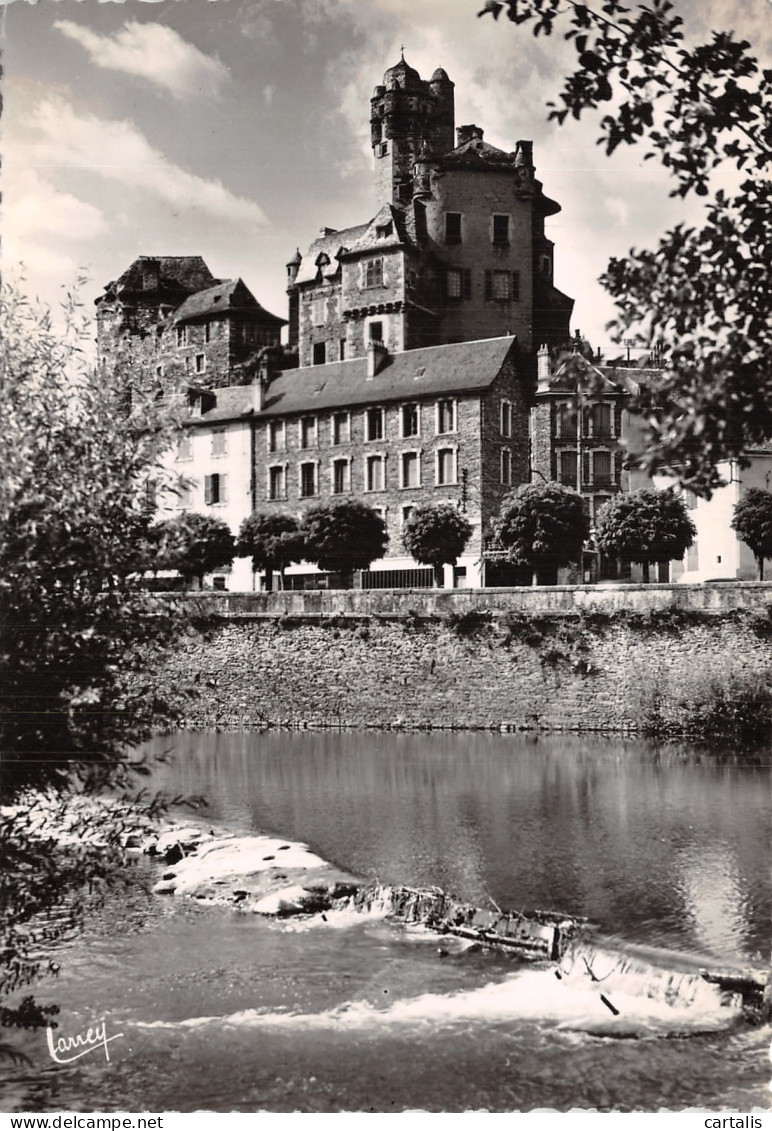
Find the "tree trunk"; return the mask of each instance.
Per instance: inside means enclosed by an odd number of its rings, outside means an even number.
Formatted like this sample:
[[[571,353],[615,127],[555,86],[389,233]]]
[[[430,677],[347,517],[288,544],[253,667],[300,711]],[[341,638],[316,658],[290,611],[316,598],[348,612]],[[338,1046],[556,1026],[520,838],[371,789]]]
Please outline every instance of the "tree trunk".
[[[764,581],[764,557],[760,555],[756,558],[757,566],[757,581]]]
[[[650,580],[650,562],[644,562],[640,564],[642,564],[643,577],[643,583],[648,584]]]
[[[532,584],[534,587],[539,585],[539,578],[538,571],[534,569],[532,576]]]
[[[270,592],[272,591],[273,577],[273,572],[272,568],[266,566],[265,571],[265,591]]]
[[[444,566],[440,564],[438,565],[434,565],[433,569],[434,577],[434,586],[437,588],[444,588]]]

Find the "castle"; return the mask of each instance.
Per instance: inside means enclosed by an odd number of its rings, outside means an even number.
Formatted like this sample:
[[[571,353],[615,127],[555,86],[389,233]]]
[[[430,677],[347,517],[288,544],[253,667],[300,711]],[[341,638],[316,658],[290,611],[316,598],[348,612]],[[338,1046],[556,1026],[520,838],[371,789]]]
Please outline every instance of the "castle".
[[[489,551],[490,523],[508,491],[533,477],[560,481],[581,491],[591,517],[613,493],[640,485],[624,470],[620,438],[632,426],[624,407],[630,379],[613,369],[595,373],[595,402],[577,407],[576,380],[550,370],[549,350],[568,342],[572,301],[553,285],[553,245],[545,233],[545,219],[559,211],[535,176],[531,142],[519,141],[511,153],[494,148],[475,124],[455,129],[453,84],[441,68],[425,81],[402,57],[375,88],[370,106],[376,213],[368,222],[339,230],[324,227],[303,255],[298,250],[287,265],[288,320],[266,311],[241,280],[217,280],[200,257],[139,257],[97,300],[99,364],[125,367],[160,388],[187,386],[191,410],[173,461],[180,483],[170,508],[215,513],[236,530],[253,510],[302,512],[312,502],[349,496],[362,497],[384,517],[391,540],[386,557],[358,580],[370,587],[431,584],[431,570],[421,570],[401,547],[402,528],[418,504],[449,503],[462,509],[475,531],[465,553],[444,578],[448,586],[527,582]],[[236,590],[258,586],[246,560],[237,559],[231,572],[215,582]],[[290,568],[288,584],[303,586],[327,583],[312,566]]]

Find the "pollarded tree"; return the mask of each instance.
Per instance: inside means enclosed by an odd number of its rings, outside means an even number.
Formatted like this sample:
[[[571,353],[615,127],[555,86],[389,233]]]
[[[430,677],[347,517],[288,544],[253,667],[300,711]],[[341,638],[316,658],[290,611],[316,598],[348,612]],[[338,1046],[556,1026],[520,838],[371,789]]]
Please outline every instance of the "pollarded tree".
[[[349,499],[334,503],[323,503],[309,509],[304,516],[302,526],[305,559],[317,565],[320,569],[341,574],[345,588],[353,584],[353,570],[367,569],[373,561],[383,556],[389,541],[384,520],[373,508],[357,500]]]
[[[772,558],[772,493],[758,488],[752,488],[743,496],[735,506],[731,527],[737,532],[738,536],[751,550],[756,560],[758,580],[763,580],[764,558]]]
[[[589,532],[581,495],[557,483],[522,485],[505,497],[501,504],[499,517],[493,523],[496,537],[512,562],[533,569],[533,584],[538,584],[540,574],[581,560],[583,543]]]
[[[418,506],[414,508],[405,526],[402,539],[404,547],[418,563],[433,566],[435,587],[443,587],[443,565],[448,564],[454,565],[466,546],[472,534],[472,526],[456,507],[448,504]]]
[[[549,117],[559,123],[602,109],[598,141],[610,155],[621,145],[644,144],[644,157],[659,161],[675,179],[671,195],[705,197],[704,219],[690,228],[680,224],[664,235],[654,250],[632,250],[626,258],[612,260],[600,281],[617,303],[616,335],[666,357],[662,380],[644,390],[632,403],[650,430],[640,461],[648,470],[664,469],[705,495],[721,482],[716,464],[772,434],[772,292],[768,277],[772,250],[772,70],[761,70],[748,42],[735,40],[732,32],[713,31],[707,43],[686,44],[678,4],[665,0],[486,0],[480,15],[505,13],[512,22],[547,36],[561,32],[577,53],[556,102],[549,103]]]
[[[254,512],[243,520],[239,531],[235,553],[241,557],[251,556],[254,572],[265,571],[266,589],[271,591],[273,570],[278,570],[283,579],[284,569],[292,563],[302,561],[304,554],[304,544],[297,519],[292,515],[284,513]]]
[[[153,529],[157,547],[156,566],[162,569],[175,569],[189,582],[196,578],[202,588],[204,575],[216,569],[230,566],[235,555],[234,540],[227,523],[212,516],[191,512],[186,512],[157,524]]]
[[[660,491],[643,489],[633,493],[617,495],[601,508],[596,518],[596,541],[601,550],[628,563],[642,564],[644,582],[649,582],[649,568],[652,563],[681,559],[688,548],[693,544],[696,528],[688,515],[682,499],[671,489]]]

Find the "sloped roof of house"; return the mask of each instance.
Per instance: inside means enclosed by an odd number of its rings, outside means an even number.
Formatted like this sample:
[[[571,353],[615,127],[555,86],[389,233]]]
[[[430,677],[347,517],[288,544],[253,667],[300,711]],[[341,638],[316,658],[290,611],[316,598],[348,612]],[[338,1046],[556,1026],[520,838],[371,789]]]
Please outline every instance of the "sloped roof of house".
[[[176,311],[172,319],[175,324],[200,318],[239,312],[247,313],[252,317],[269,324],[279,326],[287,324],[285,320],[265,310],[241,279],[224,281],[188,297]]]
[[[140,256],[114,281],[107,284],[106,290],[117,289],[142,292],[147,269],[158,269],[159,289],[181,290],[192,293],[210,287],[219,282],[212,274],[202,256]]]
[[[266,418],[436,396],[477,392],[490,386],[517,345],[517,339],[512,336],[412,350],[388,356],[384,368],[372,378],[367,377],[367,358],[359,358],[327,365],[289,369],[278,373],[267,388],[263,411],[257,412],[255,385],[235,386],[206,390],[205,396],[213,406],[187,422],[191,425],[204,425],[251,416]]]
[[[369,222],[344,229],[327,232],[312,242],[302,261],[295,280],[297,284],[301,284],[316,281],[320,268],[324,277],[332,277],[339,269],[338,252],[343,248],[348,248],[368,230]],[[327,259],[326,266],[321,260]]]
[[[329,364],[282,371],[271,383],[267,391],[263,416],[276,416],[448,394],[470,392],[487,388],[494,380],[512,351],[516,349],[516,338],[506,337],[423,348],[389,355],[382,369],[372,378],[367,377],[367,357]]]

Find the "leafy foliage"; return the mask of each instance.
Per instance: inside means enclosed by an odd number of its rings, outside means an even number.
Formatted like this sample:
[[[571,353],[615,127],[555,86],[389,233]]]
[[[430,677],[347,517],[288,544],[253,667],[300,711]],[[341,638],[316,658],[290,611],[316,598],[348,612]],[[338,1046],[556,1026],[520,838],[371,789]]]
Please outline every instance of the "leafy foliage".
[[[763,580],[763,559],[772,557],[772,493],[758,488],[751,488],[735,505],[731,526],[737,533],[739,538],[748,545],[756,559],[759,580]]]
[[[442,586],[442,567],[446,564],[454,564],[462,553],[472,534],[472,526],[457,508],[448,503],[435,506],[427,505],[414,507],[403,533],[403,544],[408,553],[419,563],[434,567],[436,584]]]
[[[153,533],[157,548],[155,563],[161,569],[175,569],[188,580],[197,579],[202,587],[204,575],[216,569],[230,566],[234,556],[234,539],[226,522],[212,516],[191,512],[186,512],[155,525]]]
[[[334,503],[323,503],[309,509],[304,516],[302,528],[305,546],[305,559],[318,565],[320,569],[340,573],[347,579],[355,569],[367,569],[374,560],[382,556],[389,542],[384,521],[374,509],[355,499],[349,499]]]
[[[649,580],[648,566],[654,562],[680,559],[693,542],[697,530],[688,515],[682,499],[671,490],[659,491],[642,489],[634,493],[617,495],[601,508],[596,518],[596,540],[601,550],[626,562],[642,563],[645,581]]]
[[[241,523],[236,546],[236,555],[244,557],[252,555],[253,571],[266,571],[266,584],[269,589],[272,572],[277,569],[282,572],[290,563],[302,561],[304,551],[304,544],[297,519],[288,513],[254,512]]]
[[[494,522],[494,531],[499,542],[508,552],[509,559],[518,564],[530,567],[537,573],[577,561],[581,556],[583,540],[587,537],[588,527],[581,498],[575,491],[556,483],[522,485],[505,497],[501,504],[499,517]]]
[[[601,282],[617,303],[619,313],[613,327],[618,335],[667,358],[661,382],[643,390],[632,406],[648,425],[647,451],[635,455],[647,470],[665,469],[705,495],[721,482],[715,465],[722,459],[739,456],[748,444],[772,435],[772,291],[768,284],[768,266],[772,259],[772,184],[768,175],[772,154],[772,70],[761,70],[746,41],[735,41],[731,32],[714,31],[709,42],[689,47],[684,41],[683,22],[671,0],[655,0],[650,4],[603,0],[594,5],[573,0],[488,0],[479,15],[505,13],[516,24],[530,25],[536,36],[560,30],[576,51],[576,69],[565,77],[557,102],[549,103],[549,117],[559,123],[603,107],[599,141],[610,155],[621,145],[645,144],[645,158],[658,160],[675,178],[671,195],[706,197],[705,221],[700,227],[678,226],[664,235],[654,251],[634,250],[624,259],[612,259]],[[715,173],[721,172],[722,187],[715,187]]]
[[[65,307],[63,332],[54,331],[50,316],[31,307],[14,289],[0,291],[0,607],[0,747],[0,798],[4,806],[0,832],[0,995],[18,991],[51,965],[45,957],[47,944],[80,920],[90,890],[113,873],[110,845],[119,831],[116,822],[87,814],[64,842],[40,821],[43,794],[59,816],[71,815],[74,796],[106,786],[128,788],[135,780],[130,750],[175,716],[147,675],[185,622],[173,605],[159,606],[144,590],[139,573],[146,557],[150,518],[145,487],[150,478],[163,478],[162,461],[176,422],[168,409],[137,387],[128,398],[121,374],[95,373],[86,364],[79,344],[88,334],[74,297]],[[34,1028],[49,1021],[54,1011],[27,998],[0,1011],[0,1023]]]

